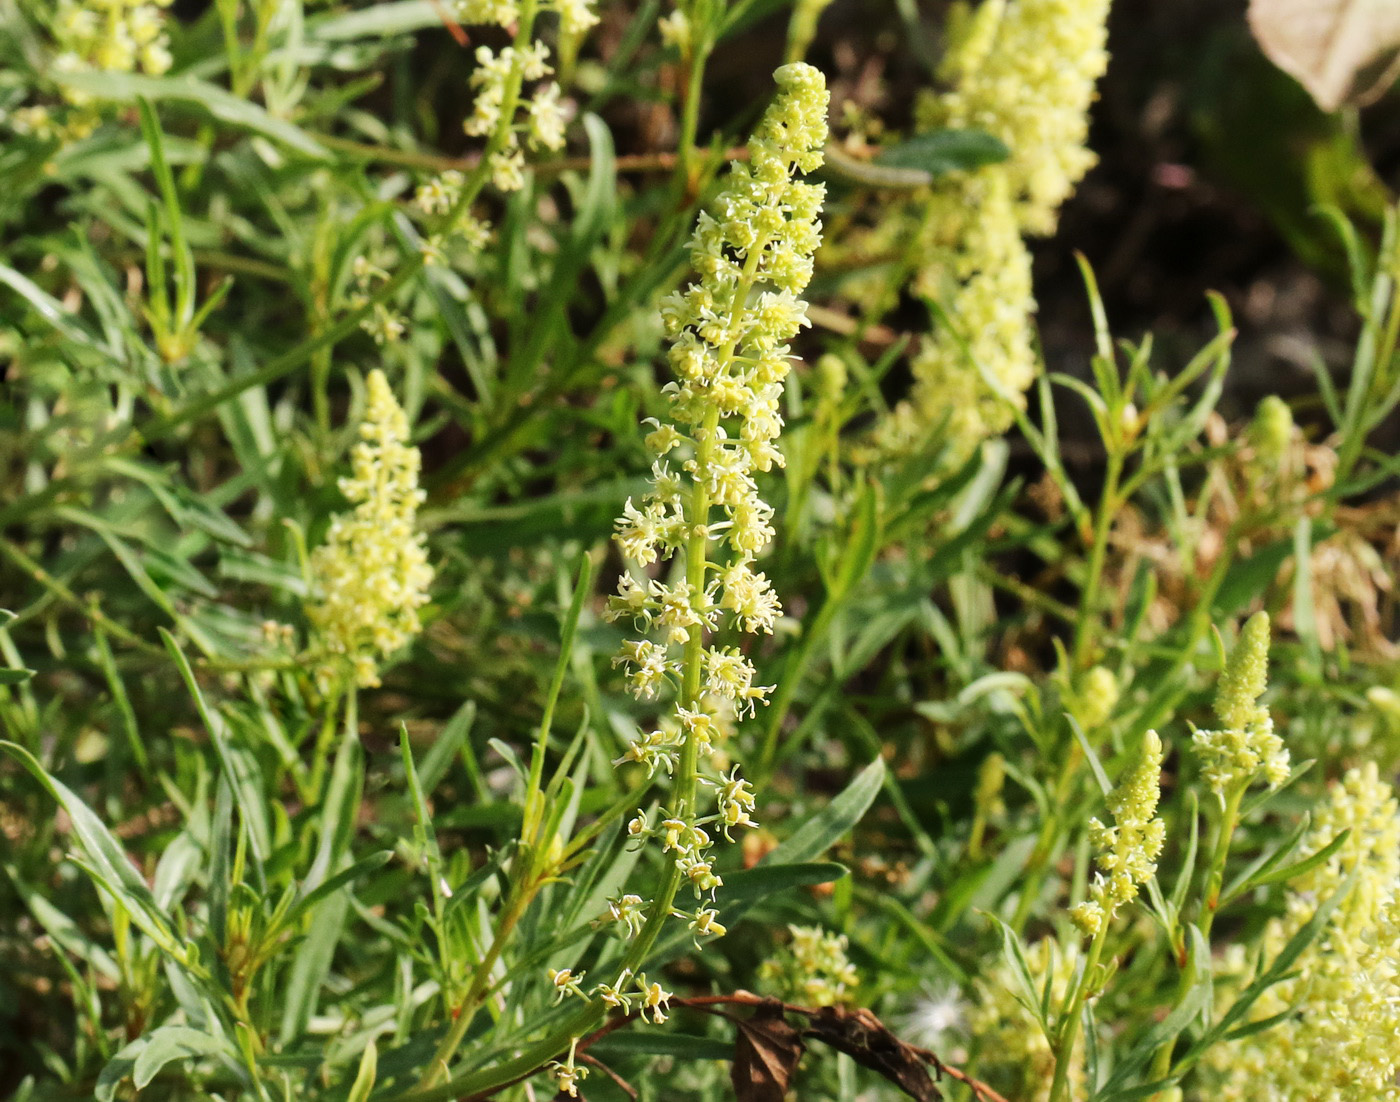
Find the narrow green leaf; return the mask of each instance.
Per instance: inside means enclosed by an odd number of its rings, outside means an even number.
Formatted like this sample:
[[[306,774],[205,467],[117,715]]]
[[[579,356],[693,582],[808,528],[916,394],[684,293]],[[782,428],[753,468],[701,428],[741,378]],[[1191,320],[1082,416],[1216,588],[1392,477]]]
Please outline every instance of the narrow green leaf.
[[[184,103],[200,108],[221,121],[277,141],[312,158],[327,159],[328,153],[318,142],[303,130],[270,114],[251,100],[236,96],[214,84],[186,75],[155,77],[131,73],[53,70],[51,77],[60,85],[100,100],[131,103],[143,98]]]
[[[137,1091],[143,1090],[166,1065],[174,1061],[187,1061],[229,1052],[229,1046],[224,1041],[183,1025],[170,1025],[160,1027],[146,1037],[147,1044],[135,1057],[131,1073]]]
[[[23,747],[8,741],[0,741],[0,749],[18,761],[59,803],[71,819],[74,835],[88,864],[84,866],[129,914],[133,923],[150,936],[164,951],[183,961],[184,951],[154,897],[118,842],[84,801],[54,777]]]
[[[875,165],[922,170],[934,178],[956,171],[969,171],[985,165],[1002,162],[1008,158],[1010,151],[1004,142],[987,132],[971,129],[941,129],[917,135],[881,150],[875,159]]]
[[[375,1083],[377,1072],[377,1049],[375,1041],[372,1037],[363,1052],[356,1077],[345,1102],[365,1102],[369,1098]]]
[[[800,887],[809,887],[832,882],[848,874],[847,868],[839,863],[827,862],[806,862],[796,864],[766,865],[724,875],[723,899],[730,903],[751,903],[781,892]]]
[[[782,843],[767,855],[759,868],[798,864],[811,861],[819,857],[858,823],[874,801],[884,782],[886,768],[882,759],[877,758],[862,770],[846,789],[800,826]]]

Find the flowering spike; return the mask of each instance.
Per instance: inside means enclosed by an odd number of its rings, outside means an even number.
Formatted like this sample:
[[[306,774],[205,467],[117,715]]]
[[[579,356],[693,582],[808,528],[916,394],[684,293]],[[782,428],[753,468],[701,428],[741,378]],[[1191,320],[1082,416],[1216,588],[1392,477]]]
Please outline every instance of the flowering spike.
[[[1241,730],[1258,721],[1263,710],[1257,705],[1267,686],[1268,655],[1270,640],[1270,624],[1268,614],[1261,611],[1252,616],[1246,623],[1219,680],[1214,708],[1218,720],[1226,728]]]
[[[1136,897],[1139,887],[1152,877],[1164,842],[1165,826],[1155,813],[1160,796],[1160,774],[1164,747],[1156,732],[1149,730],[1145,735],[1139,756],[1109,795],[1106,801],[1115,825],[1109,828],[1096,819],[1090,819],[1090,839],[1098,853],[1096,860],[1098,870],[1090,890],[1090,900],[1081,903],[1071,910],[1070,917],[1084,934],[1094,937],[1122,905]]]
[[[1246,623],[1221,675],[1213,708],[1222,729],[1196,731],[1193,737],[1207,782],[1222,800],[1231,790],[1246,787],[1261,773],[1271,787],[1279,787],[1289,776],[1290,757],[1275,729],[1268,709],[1259,703],[1267,684],[1270,626],[1267,614],[1259,611]]]
[[[325,543],[312,553],[310,565],[318,596],[307,612],[328,656],[317,675],[327,685],[347,661],[359,686],[378,686],[378,661],[403,647],[421,628],[418,609],[427,602],[433,571],[428,563],[423,535],[414,532],[417,508],[425,494],[418,486],[420,451],[409,444],[408,422],[381,370],[369,374],[367,413],[352,455],[352,477],[340,479],[339,489],[354,506],[353,512],[334,517]]]

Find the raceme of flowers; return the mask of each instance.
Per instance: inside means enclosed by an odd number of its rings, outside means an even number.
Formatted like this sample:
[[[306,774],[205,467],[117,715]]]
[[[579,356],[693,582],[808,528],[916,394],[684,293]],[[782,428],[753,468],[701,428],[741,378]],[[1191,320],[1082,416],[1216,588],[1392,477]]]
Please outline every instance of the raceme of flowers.
[[[789,925],[790,941],[779,954],[761,965],[759,976],[786,1001],[813,1007],[833,1006],[850,998],[859,982],[857,970],[847,957],[848,937],[816,927]]]
[[[1011,151],[1007,160],[959,177],[934,192],[917,249],[924,260],[914,285],[921,295],[944,306],[957,332],[934,332],[913,358],[914,387],[881,434],[881,447],[896,452],[910,450],[941,425],[955,460],[965,458],[982,439],[1005,432],[1039,368],[1029,328],[1034,311],[1029,255],[1021,236],[1052,233],[1059,208],[1096,159],[1086,147],[1089,108],[1108,59],[1105,46],[1109,0],[984,0],[972,15],[960,7],[942,72],[953,84],[947,91],[925,93],[916,109],[917,129],[972,128],[998,136]]]
[[[1268,709],[1258,703],[1266,688],[1271,624],[1266,613],[1259,612],[1249,619],[1219,681],[1214,707],[1220,730],[1195,730],[1193,737],[1205,778],[1218,797],[1224,800],[1230,791],[1247,787],[1261,775],[1271,787],[1278,787],[1289,777],[1290,757],[1275,729]]]
[[[382,371],[372,371],[367,379],[367,411],[352,456],[352,476],[339,481],[340,490],[355,508],[334,518],[324,544],[311,553],[310,566],[317,597],[307,610],[323,653],[317,675],[324,687],[333,684],[348,664],[355,683],[365,688],[379,685],[379,663],[408,643],[421,629],[419,610],[427,601],[433,571],[428,562],[423,536],[415,531],[416,511],[425,494],[418,486],[421,458],[418,449],[409,444],[409,424]]]
[[[58,0],[47,23],[58,52],[52,61],[53,71],[59,74],[96,70],[108,72],[137,72],[154,77],[166,73],[172,64],[164,10],[172,0]],[[100,120],[88,94],[60,84],[60,94],[75,109],[63,113],[39,104],[16,108],[7,119],[14,132],[46,139],[78,140],[90,134]]]
[[[717,739],[736,716],[751,714],[769,691],[740,647],[709,642],[725,622],[743,633],[771,633],[780,611],[778,598],[754,563],[773,536],[772,509],[759,495],[754,476],[784,462],[776,444],[783,425],[779,404],[790,361],[787,342],[807,323],[801,294],[811,276],[824,188],[793,178],[818,168],[827,134],[825,79],[816,68],[797,62],[776,70],[778,93],[749,141],[749,161],[734,164],[718,195],[699,219],[689,249],[699,279],[663,302],[674,380],[665,387],[670,417],[654,423],[646,441],[654,456],[650,491],[638,502],[627,500],[615,537],[625,557],[643,571],[670,563],[666,573],[624,573],[607,616],[638,631],[613,662],[625,669],[630,692],[645,702],[675,691],[675,708],[650,731],[638,735],[621,759],[675,776],[675,806],[653,817],[640,810],[627,827],[633,838],[653,841],[674,864],[673,883],[690,890],[695,904],[688,910],[629,893],[611,901],[607,917],[622,937],[636,936],[657,910],[686,919],[695,940],[724,934],[713,899],[722,882],[710,852],[718,835],[753,825],[754,795],[736,765],[722,773],[714,762]],[[657,1023],[665,1019],[666,992],[627,971],[591,992],[609,1006],[627,1009],[638,1003]],[[571,1059],[554,1070],[561,1089],[568,1093],[577,1075]],[[702,815],[697,784],[714,797],[710,812]]]
[[[1291,967],[1288,977],[1267,989],[1250,1012],[1254,1021],[1285,1015],[1284,1020],[1235,1044],[1212,1050],[1210,1063],[1220,1079],[1211,1096],[1229,1102],[1266,1098],[1283,1102],[1390,1102],[1400,1099],[1400,881],[1400,813],[1392,785],[1382,779],[1374,762],[1368,762],[1335,783],[1312,828],[1303,856],[1318,853],[1344,830],[1350,832],[1337,852],[1290,884],[1285,914],[1266,928],[1260,959],[1264,967],[1336,892],[1346,892],[1322,931]]]
[[[562,150],[570,114],[557,82],[544,80],[554,72],[545,43],[530,38],[536,16],[546,10],[558,14],[561,35],[576,40],[599,21],[588,0],[457,0],[455,15],[467,25],[498,25],[516,35],[514,43],[497,49],[481,44],[474,53],[476,65],[469,80],[475,95],[472,112],[462,124],[467,135],[486,139],[485,155],[493,185],[502,192],[514,192],[523,187],[526,150]],[[429,263],[441,261],[449,239],[473,254],[485,248],[491,237],[491,224],[469,210],[476,191],[464,203],[462,194],[468,178],[463,171],[448,168],[418,186],[414,205],[428,218],[442,218],[455,211],[449,225],[436,227],[421,246]],[[363,324],[379,340],[384,329],[382,318],[371,316]],[[538,82],[530,96],[522,94],[526,82]]]
[[[965,458],[980,440],[1003,433],[1012,424],[1014,404],[1036,377],[1037,361],[1028,320],[1034,309],[1030,257],[1017,224],[1007,176],[991,174],[977,179],[975,203],[966,189],[940,194],[931,200],[940,212],[933,221],[940,232],[931,249],[936,261],[922,267],[915,281],[915,290],[924,298],[939,303],[956,324],[959,338],[943,332],[921,341],[910,363],[914,381],[910,394],[881,426],[881,446],[897,454],[920,447],[930,431],[941,429],[958,460]],[[998,382],[994,389],[982,376],[978,364]]]
[[[954,82],[945,93],[925,93],[916,109],[920,128],[952,127],[980,129],[1001,138],[1012,152],[1007,161],[988,169],[1007,178],[1018,224],[1028,233],[1045,236],[1054,230],[1058,210],[1097,159],[1086,146],[1089,109],[1096,96],[1096,83],[1107,67],[1106,25],[1111,0],[985,0],[968,19],[944,62],[944,74]]]
[[[506,193],[523,187],[525,149],[563,149],[568,118],[557,82],[544,80],[553,73],[545,43],[536,40],[495,49],[482,44],[475,52],[476,66],[469,81],[475,93],[472,112],[462,125],[468,135],[490,139],[499,134],[488,152],[494,185]],[[457,0],[456,16],[467,25],[496,25],[513,31],[525,14],[522,0]],[[558,12],[562,34],[580,36],[599,21],[589,0],[552,0],[545,4],[529,4],[530,17],[542,9]],[[419,193],[419,204],[429,213],[452,206],[454,191],[461,187],[461,173],[447,172],[424,186]],[[528,99],[520,94],[523,82],[539,82]]]
[[[1070,917],[1079,929],[1088,936],[1096,936],[1121,906],[1136,897],[1139,887],[1152,877],[1165,839],[1165,824],[1155,815],[1159,798],[1163,745],[1157,733],[1150,730],[1145,734],[1138,758],[1106,799],[1115,823],[1110,828],[1096,818],[1090,819],[1090,841],[1097,852],[1095,877],[1090,889],[1090,898],[1071,909]]]

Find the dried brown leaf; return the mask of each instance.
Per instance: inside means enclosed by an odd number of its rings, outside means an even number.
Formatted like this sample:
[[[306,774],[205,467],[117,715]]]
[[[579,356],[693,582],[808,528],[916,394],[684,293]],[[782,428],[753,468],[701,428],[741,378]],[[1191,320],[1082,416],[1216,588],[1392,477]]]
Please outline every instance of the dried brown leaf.
[[[825,1007],[811,1016],[806,1034],[852,1057],[857,1063],[876,1072],[918,1102],[936,1102],[943,1097],[931,1077],[924,1053],[899,1039],[871,1012],[862,1008]]]
[[[782,1003],[765,1000],[756,1010],[751,1018],[737,1021],[738,1028],[731,1078],[737,1102],[782,1102],[805,1048],[800,1032],[784,1018]]]
[[[1385,91],[1397,76],[1395,56],[1400,49],[1400,4],[1393,0],[1250,0],[1248,19],[1255,37],[1268,58],[1300,82],[1324,111],[1334,111],[1345,102],[1365,102]]]

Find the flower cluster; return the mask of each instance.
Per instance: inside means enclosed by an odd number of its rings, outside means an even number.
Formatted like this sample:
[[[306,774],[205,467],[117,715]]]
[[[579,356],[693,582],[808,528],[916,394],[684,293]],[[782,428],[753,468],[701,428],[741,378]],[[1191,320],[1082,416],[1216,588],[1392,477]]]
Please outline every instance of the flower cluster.
[[[1090,898],[1074,907],[1069,916],[1085,936],[1095,936],[1122,905],[1136,898],[1139,887],[1152,877],[1165,839],[1165,826],[1156,813],[1160,792],[1160,775],[1163,753],[1162,741],[1154,730],[1145,734],[1138,759],[1106,799],[1115,826],[1106,826],[1096,818],[1090,820],[1090,840],[1098,854],[1096,859],[1097,871],[1090,889]]]
[[[662,641],[629,640],[614,663],[626,667],[630,688],[640,699],[653,699],[665,683],[680,684],[688,674],[675,649],[690,647],[694,665],[673,721],[633,742],[628,758],[672,772],[686,743],[708,752],[725,718],[712,705],[726,701],[739,716],[750,713],[767,693],[748,658],[736,647],[696,646],[727,614],[744,632],[771,633],[781,608],[767,578],[752,565],[773,535],[772,508],[759,496],[754,474],[783,463],[776,442],[783,424],[778,402],[789,366],[787,341],[807,322],[800,294],[810,277],[824,190],[791,177],[819,166],[825,134],[826,87],[819,71],[798,63],[777,70],[780,93],[750,142],[750,163],[737,164],[712,210],[701,215],[690,247],[700,280],[667,298],[661,311],[673,343],[669,357],[678,380],[667,386],[672,421],[655,425],[646,440],[654,455],[651,490],[638,505],[629,499],[617,524],[617,541],[624,555],[643,568],[679,554],[685,562],[684,576],[669,582],[623,575],[608,614],[640,631],[659,633]],[[723,827],[749,825],[752,796],[734,774],[715,781]],[[667,848],[688,855],[705,848],[692,824],[682,835],[667,834]],[[711,544],[722,543],[728,561],[710,563]]]
[[[52,62],[55,73],[95,70],[110,72],[138,72],[154,76],[163,74],[172,66],[164,12],[172,0],[58,0],[48,24],[58,51]],[[57,138],[76,139],[89,135],[99,120],[88,94],[64,87],[61,94],[77,110],[59,114],[42,105],[25,106],[12,111],[7,120],[17,133],[30,134],[43,139]]]
[[[389,281],[390,276],[387,271],[371,262],[365,255],[359,255],[352,262],[353,289],[347,297],[348,306],[356,310],[369,307],[368,312],[360,324],[362,329],[372,337],[377,345],[383,346],[394,343],[402,338],[408,327],[407,319],[384,302],[376,300],[373,295],[374,285]]]
[[[1211,1062],[1220,1080],[1215,1096],[1228,1102],[1267,1098],[1285,1102],[1385,1102],[1400,1099],[1400,857],[1400,817],[1393,787],[1381,778],[1374,763],[1366,763],[1336,783],[1304,846],[1307,855],[1319,852],[1345,830],[1348,837],[1328,859],[1292,883],[1284,916],[1271,922],[1265,932],[1262,961],[1265,966],[1338,890],[1347,891],[1321,932],[1291,967],[1287,978],[1268,988],[1250,1012],[1254,1022],[1281,1016],[1283,1020],[1241,1042],[1212,1051]]]
[[[470,84],[475,93],[472,112],[463,123],[466,134],[487,139],[485,155],[493,184],[503,192],[518,191],[523,185],[526,150],[563,149],[569,112],[558,83],[544,79],[554,72],[545,43],[530,39],[534,18],[543,10],[558,14],[562,48],[575,49],[578,38],[599,21],[590,0],[548,0],[525,3],[520,0],[456,0],[455,15],[468,25],[497,25],[517,36],[513,44],[497,49],[484,45],[477,47]],[[435,256],[441,252],[447,237],[476,253],[490,241],[490,224],[459,208],[471,206],[462,200],[467,178],[460,170],[448,169],[420,184],[415,196],[416,207],[426,216],[439,217],[458,211],[445,233],[432,236],[424,246]],[[523,96],[523,85],[529,81],[537,84],[530,96]]]
[[[424,496],[418,485],[421,458],[418,449],[408,444],[409,425],[381,370],[369,374],[367,413],[352,458],[352,477],[340,479],[340,490],[355,507],[352,513],[335,516],[325,542],[311,556],[311,570],[318,595],[307,611],[326,656],[317,674],[323,684],[331,684],[348,661],[356,683],[367,688],[379,685],[378,661],[404,646],[421,628],[418,610],[425,604],[433,571],[427,560],[424,537],[414,531],[417,508]]]
[[[1258,703],[1266,688],[1271,624],[1267,614],[1259,611],[1246,624],[1219,681],[1214,707],[1220,730],[1195,730],[1193,737],[1205,778],[1218,797],[1224,800],[1230,791],[1246,787],[1261,775],[1272,788],[1284,783],[1290,772],[1290,757],[1275,729],[1268,709]]]
[[[922,341],[910,364],[915,380],[908,398],[898,405],[883,429],[885,447],[900,452],[919,445],[930,430],[940,428],[960,461],[978,441],[1005,432],[1014,418],[1009,397],[1018,398],[1035,379],[1038,364],[1027,319],[1034,310],[1030,256],[1016,221],[1007,177],[992,173],[978,182],[976,200],[956,192],[933,201],[946,212],[936,220],[942,232],[931,262],[924,265],[915,281],[915,290],[926,299],[941,303],[956,331],[935,333]],[[997,380],[994,388],[983,375]]]
[[[501,191],[516,191],[523,185],[524,149],[563,149],[565,128],[568,120],[558,84],[544,79],[553,73],[543,41],[512,44],[497,50],[483,44],[475,52],[476,67],[469,81],[476,94],[472,112],[463,124],[468,135],[493,139],[488,151],[493,181]],[[455,13],[466,24],[493,24],[513,30],[523,16],[521,0],[458,0]],[[589,0],[553,0],[545,6],[559,14],[561,31],[568,36],[580,36],[599,21]],[[450,191],[455,185],[445,176],[427,186],[428,196],[420,191],[420,204],[431,201],[433,191]],[[522,100],[521,87],[524,82],[539,82],[530,97]]]
[[[999,137],[1012,150],[1009,160],[994,170],[1008,179],[1017,222],[1028,232],[1040,236],[1053,232],[1058,209],[1097,159],[1086,147],[1088,111],[1096,96],[1096,84],[1107,66],[1106,23],[1111,0],[985,0],[963,27],[943,64],[954,86],[946,92],[925,94],[916,110],[921,128],[977,128]]]
[[[911,450],[941,426],[954,460],[964,459],[982,439],[1005,432],[1038,370],[1029,323],[1036,307],[1024,234],[1043,235],[1053,231],[1059,207],[1095,160],[1085,146],[1088,110],[1108,57],[1104,48],[1109,0],[987,0],[952,30],[954,42],[943,68],[953,87],[923,96],[916,111],[918,129],[975,128],[998,136],[1011,150],[1007,160],[959,177],[931,195],[921,215],[926,232],[914,235],[922,258],[914,287],[922,296],[943,306],[956,331],[935,333],[924,342],[912,361],[914,386],[880,433],[880,447],[895,453]]]
[[[667,299],[662,307],[676,380],[667,385],[668,421],[654,421],[646,442],[654,456],[651,489],[640,502],[627,501],[615,537],[625,557],[642,568],[674,559],[679,569],[644,580],[626,571],[606,615],[639,633],[625,643],[613,663],[624,668],[630,691],[645,702],[677,689],[675,707],[651,730],[638,735],[621,759],[676,776],[676,804],[654,821],[640,811],[627,828],[634,839],[655,841],[673,864],[669,893],[688,886],[694,895],[694,909],[673,909],[670,894],[658,901],[627,894],[609,903],[608,919],[629,936],[641,930],[653,910],[687,919],[695,939],[725,933],[711,902],[722,881],[710,854],[717,835],[753,825],[754,794],[734,765],[724,772],[718,745],[736,718],[752,712],[768,693],[743,649],[711,643],[706,636],[727,624],[750,633],[771,632],[781,610],[768,580],[753,564],[773,536],[771,507],[759,496],[755,475],[783,462],[776,443],[783,424],[779,403],[789,366],[788,340],[805,324],[805,305],[799,298],[811,274],[824,189],[793,178],[818,167],[826,135],[827,90],[820,71],[801,63],[781,67],[774,76],[780,92],[751,137],[749,162],[736,164],[709,210],[700,216],[689,250],[700,279]],[[625,977],[595,990],[610,1005],[622,1005]],[[702,814],[697,786],[712,794],[711,812]],[[664,1001],[658,988],[642,1001],[659,1012]]]
[[[832,1006],[845,1001],[859,983],[858,973],[847,957],[848,940],[844,934],[836,934],[817,927],[790,925],[791,942],[775,957],[760,965],[759,976],[786,1000],[806,1006]]]

